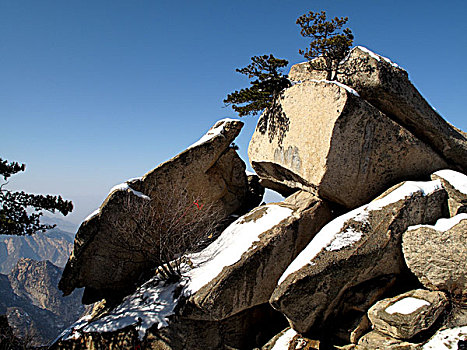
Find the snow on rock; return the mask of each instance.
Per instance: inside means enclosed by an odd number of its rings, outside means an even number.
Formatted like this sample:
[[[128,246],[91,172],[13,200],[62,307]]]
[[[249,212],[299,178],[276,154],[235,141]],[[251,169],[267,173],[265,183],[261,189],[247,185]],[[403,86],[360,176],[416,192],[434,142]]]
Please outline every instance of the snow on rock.
[[[397,313],[407,315],[412,313],[424,306],[431,305],[428,301],[417,298],[411,297],[407,297],[398,301],[384,310],[388,313],[391,314]]]
[[[454,226],[458,224],[461,220],[467,220],[467,213],[462,213],[450,218],[443,218],[438,220],[435,225],[416,225],[408,227],[407,231],[411,231],[420,228],[424,227],[425,228],[429,228],[440,232],[444,232],[449,230]]]
[[[89,317],[82,318],[63,333],[60,338],[65,340],[79,338],[81,332],[112,332],[133,325],[137,328],[141,340],[144,336],[147,329],[156,323],[158,328],[167,327],[168,319],[173,313],[181,295],[190,296],[217,276],[223,268],[239,261],[243,253],[254,247],[254,242],[258,240],[260,234],[270,229],[293,213],[292,209],[276,205],[266,205],[257,208],[251,212],[241,217],[225,229],[218,238],[201,252],[190,254],[188,257],[194,267],[190,270],[189,266],[185,265],[182,279],[177,283],[168,284],[154,277],[137,289],[135,293],[126,297],[119,306],[103,317],[97,320],[89,322]]]
[[[239,261],[243,253],[249,250],[258,239],[260,234],[270,229],[286,218],[292,215],[292,209],[276,205],[267,205],[256,208],[251,212],[241,217],[224,230],[217,240],[216,240],[201,252],[190,255],[190,258],[195,267],[186,274],[190,280],[185,289],[185,295],[193,294],[213,279],[221,272],[224,267],[231,265]],[[251,217],[261,211],[261,216],[254,219]]]
[[[325,249],[329,251],[336,251],[351,245],[356,242],[360,240],[362,236],[362,233],[354,230],[351,228],[349,228],[344,231],[340,233],[337,234],[334,239]]]
[[[135,195],[144,199],[149,200],[151,198],[145,195],[141,192],[135,190],[130,187],[129,184],[130,183],[134,181],[140,180],[143,178],[141,177],[137,177],[128,180],[111,188],[110,192],[109,190],[109,195],[116,191],[120,190],[124,191],[125,190],[129,190]],[[85,218],[83,221],[84,222],[88,221],[100,213],[100,208],[98,208]]]
[[[207,142],[213,138],[217,135],[222,135],[226,122],[232,121],[236,121],[235,119],[227,118],[219,120],[213,127],[202,137],[196,142],[191,145],[186,149],[192,148],[196,146],[198,146]]]
[[[113,332],[135,324],[138,331],[140,340],[145,336],[146,330],[157,323],[157,328],[161,328],[168,325],[168,317],[172,315],[178,302],[175,291],[182,288],[185,281],[178,283],[167,284],[157,278],[153,278],[144,284],[134,293],[123,300],[120,305],[101,318],[90,322],[90,316],[86,316],[79,320],[73,325],[62,333],[59,338],[66,340],[79,338],[81,333],[98,332]]]
[[[89,221],[92,218],[100,213],[100,208],[99,208],[95,210],[84,219],[83,222]]]
[[[467,341],[467,326],[461,326],[463,327],[458,327],[447,329],[442,330],[437,332],[430,340],[422,346],[422,350],[449,350],[458,349],[458,344],[459,340]]]
[[[282,283],[289,275],[312,263],[312,261],[322,249],[331,250],[339,250],[349,246],[360,240],[362,233],[349,228],[342,232],[341,231],[344,225],[348,220],[352,219],[359,222],[366,222],[368,217],[368,212],[379,210],[404,198],[409,197],[416,193],[420,193],[425,196],[430,194],[437,190],[441,189],[442,185],[440,180],[422,182],[408,181],[385,196],[353,210],[333,220],[323,227],[307,246],[289,266],[279,280],[278,284]]]
[[[398,65],[390,60],[390,59],[383,56],[377,54],[365,47],[361,46],[357,46],[356,48],[358,48],[363,51],[369,54],[370,56],[378,61],[379,61],[382,59],[396,68],[403,69]]]
[[[120,190],[122,191],[129,190],[135,195],[144,199],[149,200],[151,198],[145,195],[141,192],[137,191],[133,189],[129,186],[129,182],[132,180],[129,180],[125,182],[115,186],[111,188],[110,192],[108,193],[110,194],[116,191]]]
[[[288,350],[291,342],[293,339],[297,334],[297,333],[294,329],[290,328],[278,338],[271,350]]]
[[[455,189],[464,194],[467,195],[467,176],[459,172],[453,171],[454,170],[449,170],[445,169],[447,170],[441,170],[434,173],[434,175],[436,175],[442,178],[454,187]]]

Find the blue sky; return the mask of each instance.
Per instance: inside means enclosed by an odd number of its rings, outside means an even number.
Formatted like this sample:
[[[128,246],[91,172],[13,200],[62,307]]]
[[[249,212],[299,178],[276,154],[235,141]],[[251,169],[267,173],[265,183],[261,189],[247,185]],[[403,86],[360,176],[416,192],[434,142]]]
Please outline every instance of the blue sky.
[[[309,11],[327,10],[328,16],[349,16],[348,24],[355,36],[355,45],[361,45],[390,58],[408,71],[410,78],[432,105],[451,123],[466,131],[467,71],[465,61],[467,46],[466,2],[462,0],[429,1],[409,0],[379,1],[317,0],[313,1],[243,0],[232,1],[88,0],[0,0],[0,157],[27,163],[27,172],[12,177],[8,188],[38,193],[61,194],[75,203],[75,211],[69,218],[77,223],[101,203],[112,186],[132,177],[139,176],[180,152],[203,135],[219,119],[236,115],[221,102],[228,93],[248,85],[248,80],[234,70],[247,65],[251,56],[269,53],[289,60],[290,65],[303,61],[297,50],[307,46],[308,40],[301,38],[295,18]],[[247,162],[247,147],[257,119],[247,116],[245,127],[237,141],[242,158]]]

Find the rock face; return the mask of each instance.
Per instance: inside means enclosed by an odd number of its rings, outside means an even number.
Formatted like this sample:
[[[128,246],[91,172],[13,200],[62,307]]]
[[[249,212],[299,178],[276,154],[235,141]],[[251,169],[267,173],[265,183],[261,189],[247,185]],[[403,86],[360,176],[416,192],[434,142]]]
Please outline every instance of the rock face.
[[[313,239],[288,268],[282,277],[270,300],[273,307],[285,314],[293,328],[301,333],[314,332],[327,332],[336,327],[345,316],[346,302],[350,309],[359,308],[365,311],[374,301],[367,298],[389,282],[383,278],[400,274],[404,269],[404,263],[400,248],[401,236],[408,226],[420,223],[432,222],[446,213],[446,193],[439,180],[429,182],[408,182],[388,192],[369,204],[354,210],[328,223]],[[359,292],[369,286],[369,290],[359,296]]]
[[[15,329],[15,333],[23,338],[32,338],[34,345],[44,345],[56,338],[64,328],[74,321],[85,311],[80,301],[83,292],[77,291],[67,297],[62,297],[57,286],[62,270],[47,261],[36,261],[29,259],[21,259],[8,276],[0,274],[0,314],[6,314],[10,324]]]
[[[208,224],[214,217],[218,222],[245,205],[248,186],[244,163],[230,145],[242,128],[243,123],[235,120],[222,120],[215,125],[202,139],[177,156],[162,164],[139,179],[134,179],[114,188],[100,208],[81,225],[76,236],[73,252],[65,268],[59,287],[66,296],[76,288],[85,287],[83,302],[90,303],[105,297],[114,297],[118,294],[125,295],[134,288],[134,284],[149,266],[148,260],[143,253],[158,255],[158,237],[148,234],[148,240],[156,243],[138,246],[131,234],[138,235],[143,229],[135,222],[134,217],[145,217],[165,211],[167,216],[175,216],[186,221],[189,216],[199,215],[195,218],[198,225]],[[135,208],[150,207],[141,216],[132,207],[127,208],[130,201]],[[195,203],[200,211],[188,211]],[[175,213],[169,212],[173,208],[180,208]]]
[[[341,68],[346,74],[338,74],[338,80],[357,91],[359,95],[388,116],[404,126],[419,138],[429,144],[452,164],[456,164],[461,171],[467,172],[467,139],[464,135],[445,121],[429,104],[421,95],[408,78],[407,72],[389,60],[370,51],[363,47],[355,47]],[[290,69],[289,80],[303,81],[307,79],[325,79],[321,72],[308,72],[306,63],[302,63],[298,67]]]
[[[358,350],[416,350],[420,349],[418,345],[405,341],[393,338],[385,334],[383,334],[377,331],[373,331],[366,334],[359,340],[358,345],[353,349]]]
[[[285,90],[280,102],[286,121],[287,128],[283,131],[275,133],[271,140],[268,132],[257,127],[249,146],[248,153],[252,166],[266,185],[279,191],[284,187],[294,189],[298,188],[317,193],[321,197],[349,208],[354,208],[367,202],[390,186],[403,180],[427,176],[436,170],[446,167],[446,163],[427,145],[415,137],[411,133],[356,95],[349,89],[339,84],[323,81],[306,81]],[[261,118],[258,125],[262,125]]]
[[[288,198],[282,203],[270,204],[256,208],[226,230],[237,231],[233,239],[241,240],[244,235],[257,236],[253,244],[243,253],[238,261],[225,267],[221,272],[192,295],[186,304],[184,316],[192,319],[221,320],[257,305],[267,303],[276,286],[277,281],[287,267],[319,230],[331,217],[330,208],[326,203],[309,193],[301,191]],[[283,213],[284,219],[270,228],[268,216],[272,216],[272,221]],[[212,252],[207,254],[215,257],[228,252],[221,252],[214,242]],[[210,266],[200,270],[196,275],[209,274]],[[225,232],[219,238],[218,247],[229,232]]]
[[[378,302],[369,309],[368,316],[375,330],[393,337],[404,340],[409,340],[421,332],[430,328],[444,311],[447,305],[447,299],[443,292],[436,292],[419,289],[404,293],[393,298],[384,299]]]
[[[9,274],[16,264],[22,258],[27,258],[35,260],[50,260],[55,266],[64,267],[73,248],[73,234],[56,228],[43,233],[39,233],[31,236],[0,236],[0,273]]]
[[[425,287],[432,289],[445,291],[456,295],[463,296],[467,296],[467,213],[461,213],[449,219],[441,219],[437,221],[436,225],[422,225],[411,227],[403,236],[403,254],[408,267],[418,278]]]
[[[467,176],[461,173],[451,170],[442,170],[434,173],[431,177],[433,179],[440,179],[442,182],[444,187],[448,193],[448,201],[451,218],[457,214],[458,214],[467,212]]]

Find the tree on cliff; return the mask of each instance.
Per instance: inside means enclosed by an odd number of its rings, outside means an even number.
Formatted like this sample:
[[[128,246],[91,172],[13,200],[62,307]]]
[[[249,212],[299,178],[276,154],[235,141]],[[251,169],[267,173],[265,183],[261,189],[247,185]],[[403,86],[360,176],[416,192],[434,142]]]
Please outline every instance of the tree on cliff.
[[[288,61],[284,59],[278,59],[271,55],[255,56],[251,58],[252,63],[245,67],[235,70],[238,72],[247,76],[251,79],[253,79],[250,83],[251,86],[229,94],[224,101],[225,104],[231,106],[234,111],[241,117],[249,115],[256,115],[272,105],[273,102],[280,92],[291,85],[286,75],[281,74],[280,69],[287,66]]]
[[[43,210],[53,213],[58,211],[65,215],[72,211],[73,207],[72,202],[63,200],[61,196],[43,195],[36,195],[23,192],[12,192],[3,188],[9,183],[6,182],[0,185],[0,234],[15,235],[31,235],[39,231],[43,232],[54,227],[55,225],[40,224],[40,219]],[[4,181],[13,175],[17,173],[25,170],[25,164],[20,164],[16,162],[9,162],[0,158],[0,176],[2,176]],[[29,209],[33,213],[28,213]]]
[[[310,66],[310,70],[325,71],[327,80],[336,80],[340,63],[347,55],[353,42],[354,37],[351,30],[343,27],[348,21],[348,17],[336,17],[326,22],[326,11],[316,12],[310,12],[299,17],[296,22],[301,28],[301,35],[304,37],[310,37],[312,40],[309,47],[304,50],[299,50],[299,53],[303,55],[309,62]],[[323,59],[316,59],[321,56]]]

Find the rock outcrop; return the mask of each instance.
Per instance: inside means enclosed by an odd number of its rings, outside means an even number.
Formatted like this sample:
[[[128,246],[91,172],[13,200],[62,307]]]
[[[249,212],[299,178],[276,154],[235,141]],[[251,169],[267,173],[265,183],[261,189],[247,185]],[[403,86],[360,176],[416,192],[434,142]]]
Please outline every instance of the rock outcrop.
[[[376,54],[363,47],[354,47],[340,69],[344,73],[337,76],[339,81],[357,91],[360,96],[387,115],[409,130],[419,138],[429,144],[450,163],[456,165],[460,171],[467,172],[467,139],[464,134],[445,121],[428,103],[410,81],[406,71],[386,58]],[[310,79],[325,79],[323,72],[309,72],[306,62],[291,68],[289,79],[299,81]]]
[[[253,166],[259,177],[245,175],[245,166],[230,145],[242,126],[237,121],[218,122],[198,143],[139,179],[134,179],[115,188],[96,214],[83,223],[76,238],[74,250],[60,284],[65,293],[79,286],[86,286],[84,302],[105,297],[90,314],[81,318],[61,334],[53,349],[245,349],[260,348],[264,350],[293,349],[345,350],[406,349],[463,349],[467,324],[466,275],[467,176],[451,169],[466,169],[466,134],[445,122],[425,101],[407,78],[407,73],[390,61],[363,48],[355,48],[343,63],[338,82],[325,81],[322,72],[309,72],[304,64],[293,66],[289,77],[297,81],[280,96],[260,119],[248,151]],[[205,229],[210,223],[199,214],[217,208],[219,212],[209,218],[220,228],[203,239],[196,248],[177,253],[170,263],[161,263],[155,270],[139,251],[146,246],[133,245],[132,254],[122,254],[112,247],[125,241],[141,227],[137,210],[126,208],[129,202],[151,209],[143,222],[161,222],[174,216],[164,211],[167,201],[174,198],[180,203],[188,194],[189,201],[181,216],[191,218],[190,224]],[[279,203],[260,204],[263,186],[277,190],[290,197]],[[165,236],[143,226],[156,241]],[[164,269],[177,267],[178,275],[165,274]],[[117,288],[121,292],[120,299],[111,298]],[[153,212],[163,213],[154,221]]]
[[[81,225],[76,236],[73,252],[65,268],[59,287],[66,296],[76,288],[85,287],[83,302],[90,303],[105,298],[117,298],[130,292],[143,273],[152,264],[144,254],[157,256],[159,238],[156,231],[152,230],[144,237],[144,243],[140,245],[136,242],[144,229],[143,225],[154,225],[162,219],[185,222],[191,215],[199,226],[210,225],[213,219],[220,221],[244,206],[248,188],[245,165],[230,145],[242,128],[243,123],[235,120],[222,120],[214,125],[203,138],[175,157],[159,166],[139,179],[134,179],[113,188],[102,206]],[[150,215],[164,213],[166,217],[157,216],[153,219]],[[144,224],[137,222],[138,217],[146,218]],[[193,203],[197,204],[199,211],[192,210]]]
[[[422,178],[436,170],[447,167],[447,163],[426,144],[364,100],[357,96],[355,92],[339,83],[324,81],[305,81],[285,90],[280,100],[282,112],[287,117],[287,130],[276,133],[271,140],[268,133],[257,127],[249,146],[248,152],[251,164],[260,178],[267,181],[264,185],[280,191],[283,186],[292,189],[302,189],[316,193],[321,197],[349,208],[354,208],[367,202],[389,187],[403,180]]]
[[[378,290],[383,289],[391,281],[383,278],[400,274],[405,266],[400,247],[401,236],[408,227],[419,223],[432,222],[446,214],[446,193],[439,180],[429,182],[407,182],[393,190],[388,191],[382,196],[369,204],[354,210],[328,223],[313,239],[288,268],[282,277],[270,300],[273,307],[285,314],[293,328],[301,333],[326,332],[336,328],[345,315],[346,304],[351,308],[368,309],[374,301],[372,297],[379,294]],[[358,296],[359,291],[364,289],[366,285],[371,285],[365,296]]]
[[[221,263],[226,254],[233,256],[238,250],[236,241],[251,242],[251,246],[245,248],[240,251],[241,257],[227,266],[204,285],[195,292],[188,300],[184,316],[192,319],[221,320],[257,305],[267,303],[276,286],[278,280],[287,267],[321,228],[331,217],[331,211],[328,204],[309,193],[301,191],[288,198],[282,203],[270,204],[258,207],[230,226],[213,244],[199,255],[212,257],[212,262],[200,268],[191,276],[194,280],[200,276],[208,276],[217,260]],[[192,260],[199,260],[199,256],[193,256]]]
[[[467,213],[461,213],[449,219],[444,218],[437,221],[436,225],[420,225],[412,227],[403,235],[403,250],[404,258],[409,268],[426,288],[444,291],[462,297],[467,295]]]

